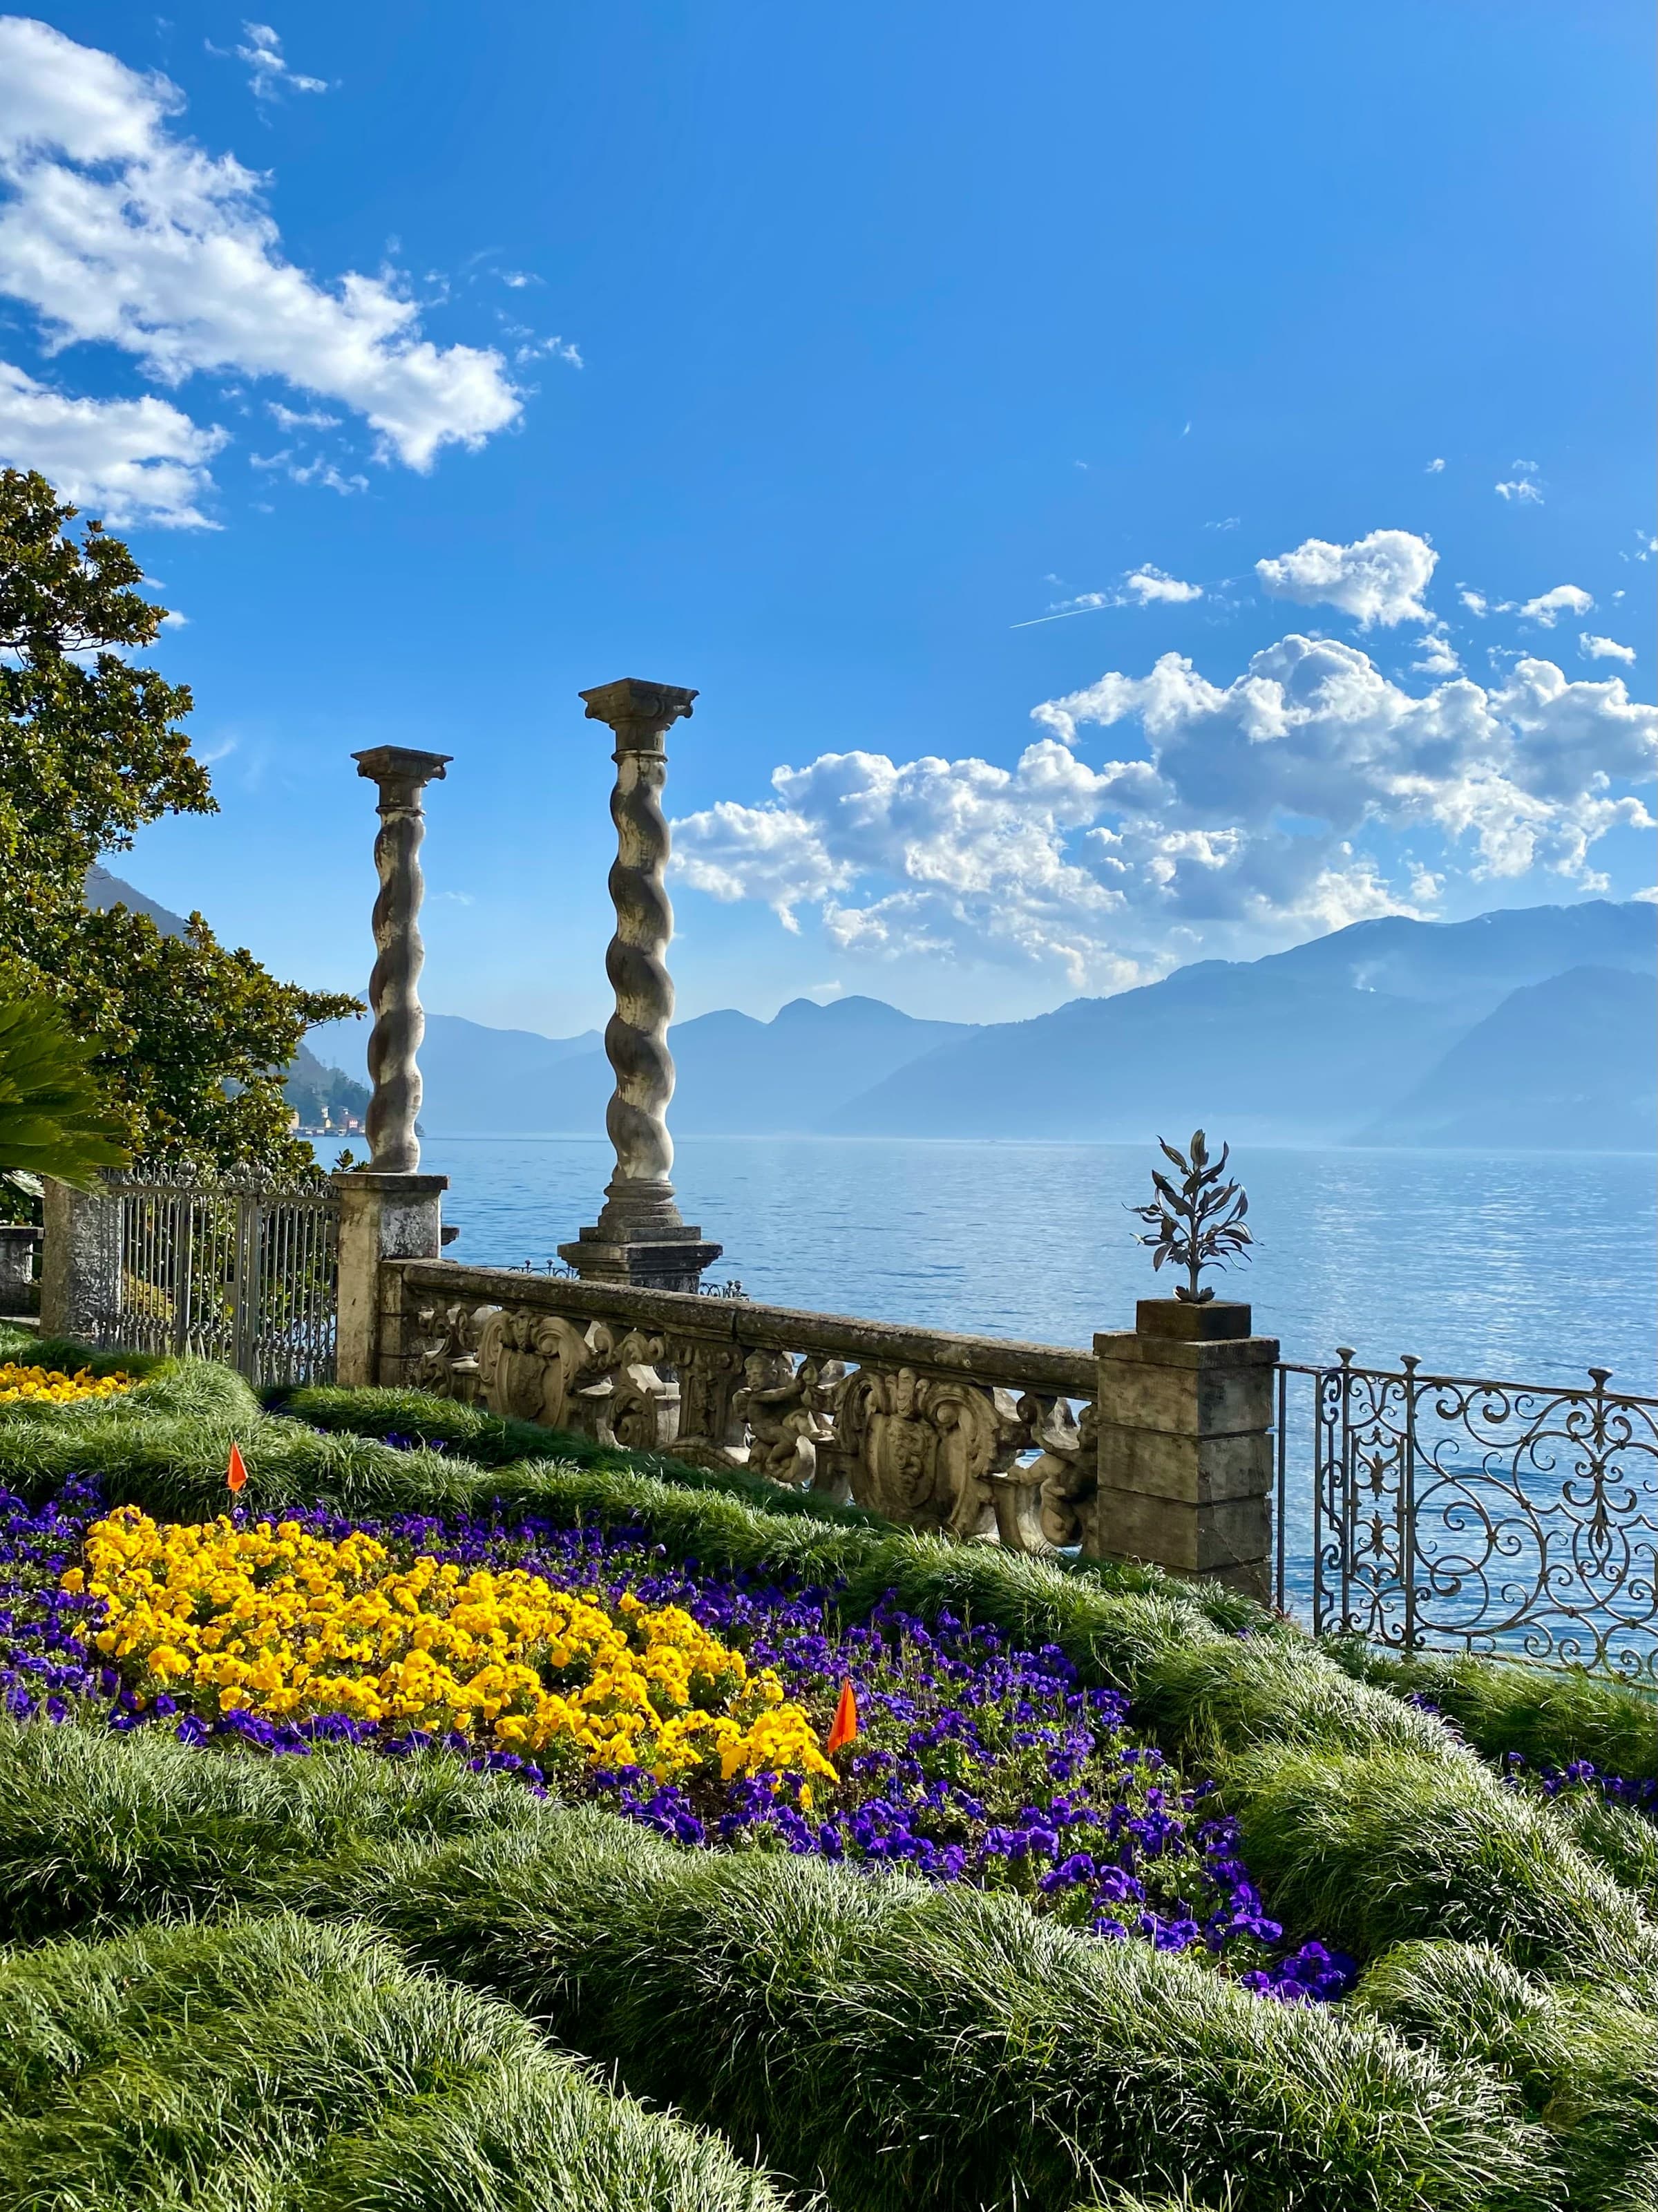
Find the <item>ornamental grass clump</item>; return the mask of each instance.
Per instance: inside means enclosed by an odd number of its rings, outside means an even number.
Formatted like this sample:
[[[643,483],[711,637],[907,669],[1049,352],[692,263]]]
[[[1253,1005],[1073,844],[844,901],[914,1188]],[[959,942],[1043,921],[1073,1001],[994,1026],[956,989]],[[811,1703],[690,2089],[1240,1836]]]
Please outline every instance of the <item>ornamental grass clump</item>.
[[[1617,1990],[1529,1979],[1491,1947],[1433,1941],[1399,1944],[1367,1970],[1354,2004],[1412,2042],[1431,2048],[1450,2066],[1476,2065],[1507,2077],[1554,2142],[1574,2212],[1603,2212],[1648,2203],[1658,2176],[1658,2017]]]
[[[206,1757],[156,1729],[134,1738],[93,1728],[0,1721],[0,1942],[24,1944],[64,1933],[107,1933],[149,1917],[183,1920],[307,1895],[313,1884],[331,1891],[365,1855],[395,1840],[429,1844],[487,1830],[533,1825],[546,1808],[508,1778],[471,1771],[451,1756],[417,1748],[393,1760],[343,1744],[317,1758]]]
[[[1273,1748],[1249,1754],[1225,1770],[1225,1795],[1238,1820],[1243,1851],[1287,1925],[1313,1928],[1366,1960],[1399,1942],[1429,1936],[1492,1944],[1520,1968],[1557,1977],[1584,1976],[1658,1986],[1658,1929],[1634,1897],[1564,1833],[1546,1807],[1509,1789],[1474,1760],[1425,1759],[1400,1750],[1359,1755]]]
[[[145,1929],[112,1943],[55,1945],[0,1966],[0,2000],[9,2027],[0,2064],[0,2196],[16,2207],[275,2207],[301,2212],[453,2212],[456,2206],[556,2205],[574,2211],[773,2212],[774,2191],[714,2138],[599,2089],[551,2051],[513,2008],[418,1972],[361,1929],[323,1927],[285,1917],[208,1930]]]
[[[364,1865],[339,1904],[370,1917],[429,1968],[507,1997],[641,2094],[667,2101],[759,2151],[774,2171],[851,2212],[991,2205],[1066,2208],[1118,2183],[1153,2194],[1183,2184],[1218,2200],[1230,2181],[1239,2212],[1544,2212],[1559,2203],[1545,2137],[1495,2077],[1410,2049],[1386,2030],[1323,2007],[1266,2004],[1187,1959],[1139,1944],[1100,1944],[1002,1898],[885,1878],[861,1879],[811,1857],[693,1854],[639,1836],[598,1811],[552,1812],[535,1831]]]

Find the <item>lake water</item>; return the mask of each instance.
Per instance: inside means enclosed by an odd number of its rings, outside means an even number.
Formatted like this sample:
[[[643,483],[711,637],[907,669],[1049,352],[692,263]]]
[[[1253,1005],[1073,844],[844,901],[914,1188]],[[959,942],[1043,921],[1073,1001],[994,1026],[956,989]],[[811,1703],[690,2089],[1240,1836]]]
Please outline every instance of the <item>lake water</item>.
[[[1411,1352],[1435,1371],[1541,1382],[1576,1382],[1589,1364],[1611,1367],[1625,1391],[1658,1388],[1658,1163],[1647,1156],[1250,1149],[1235,1163],[1248,1188],[1257,1247],[1253,1264],[1220,1279],[1223,1292],[1251,1299],[1258,1331],[1279,1336],[1286,1359],[1327,1361],[1339,1345],[1380,1365]],[[1146,1200],[1153,1155],[1147,1146],[882,1139],[686,1138],[679,1146],[675,1178],[683,1215],[726,1247],[710,1280],[738,1277],[750,1298],[800,1307],[1085,1347],[1096,1329],[1132,1327],[1134,1299],[1171,1287],[1154,1275],[1124,1207]],[[445,1212],[463,1231],[449,1255],[471,1263],[542,1268],[597,1211],[612,1162],[603,1139],[435,1136],[425,1140],[422,1168],[451,1177]],[[337,1140],[319,1139],[318,1152],[331,1160]]]

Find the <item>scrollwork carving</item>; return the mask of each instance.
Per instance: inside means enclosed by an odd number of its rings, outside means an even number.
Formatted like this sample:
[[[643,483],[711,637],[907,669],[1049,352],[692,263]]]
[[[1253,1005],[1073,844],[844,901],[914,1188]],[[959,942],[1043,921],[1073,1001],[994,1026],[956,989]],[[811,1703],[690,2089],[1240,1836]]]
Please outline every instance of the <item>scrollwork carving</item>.
[[[601,1443],[643,1451],[669,1450],[704,1466],[744,1467],[765,1480],[855,1502],[908,1527],[1040,1552],[1076,1543],[1095,1484],[1094,1407],[1084,1405],[1079,1422],[1067,1401],[908,1364],[860,1363],[688,1330],[683,1326],[629,1326],[583,1314],[576,1300],[551,1310],[540,1303],[433,1303],[419,1309],[410,1353],[410,1379],[422,1389],[482,1404],[500,1415],[588,1435]]]

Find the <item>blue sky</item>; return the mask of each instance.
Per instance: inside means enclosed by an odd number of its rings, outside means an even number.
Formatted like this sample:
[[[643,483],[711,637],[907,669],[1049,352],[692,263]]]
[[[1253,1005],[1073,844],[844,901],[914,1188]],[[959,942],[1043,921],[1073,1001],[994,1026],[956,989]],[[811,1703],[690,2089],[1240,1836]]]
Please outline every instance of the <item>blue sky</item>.
[[[1003,1018],[1148,978],[1193,957],[1249,957],[1376,912],[1444,916],[1652,885],[1651,24],[1645,0],[1434,0],[1434,5],[945,6],[357,5],[250,19],[222,7],[58,6],[0,25],[0,459],[42,467],[122,524],[175,610],[157,659],[193,687],[222,814],[152,829],[117,870],[306,981],[360,988],[367,964],[372,806],[349,753],[390,740],[455,756],[428,808],[428,1005],[562,1034],[603,1018],[610,760],[574,693],[627,672],[701,689],[671,744],[681,1013],[865,989],[923,1014]]]

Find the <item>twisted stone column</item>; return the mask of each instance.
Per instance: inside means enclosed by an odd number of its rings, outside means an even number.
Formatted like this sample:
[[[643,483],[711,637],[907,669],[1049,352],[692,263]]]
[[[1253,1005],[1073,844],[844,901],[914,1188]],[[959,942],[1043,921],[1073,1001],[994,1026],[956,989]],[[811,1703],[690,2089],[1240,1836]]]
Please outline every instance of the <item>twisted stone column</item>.
[[[417,1057],[425,1023],[416,989],[424,955],[417,921],[424,885],[417,856],[425,830],[420,793],[428,781],[443,779],[448,756],[384,745],[354,755],[361,775],[378,784],[380,823],[374,854],[380,885],[371,921],[377,953],[368,987],[374,1024],[367,1053],[373,1090],[366,1122],[372,1171],[412,1175],[419,1167],[420,1146],[415,1127],[422,1094]]]
[[[666,775],[665,732],[677,719],[691,714],[695,690],[625,679],[582,693],[587,718],[606,723],[615,734],[616,779],[610,803],[619,848],[608,881],[617,923],[605,958],[616,1003],[604,1040],[616,1085],[605,1119],[616,1163],[598,1221],[560,1253],[584,1277],[691,1291],[720,1249],[681,1220],[670,1178],[674,1155],[665,1119],[676,1079],[666,1038],[675,1005],[665,957],[672,933],[672,913],[664,881],[671,838],[660,798]]]

